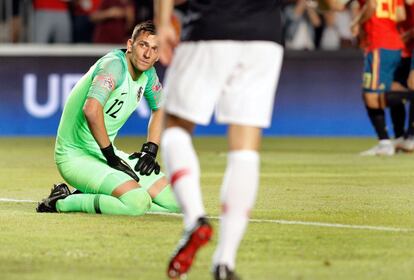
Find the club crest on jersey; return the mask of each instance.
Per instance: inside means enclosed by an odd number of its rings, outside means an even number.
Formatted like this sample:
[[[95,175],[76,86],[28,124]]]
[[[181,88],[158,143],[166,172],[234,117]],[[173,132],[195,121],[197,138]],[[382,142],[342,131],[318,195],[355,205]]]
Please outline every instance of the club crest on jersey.
[[[143,87],[142,86],[138,89],[137,94],[137,102],[138,100],[138,103],[141,98],[143,91]]]

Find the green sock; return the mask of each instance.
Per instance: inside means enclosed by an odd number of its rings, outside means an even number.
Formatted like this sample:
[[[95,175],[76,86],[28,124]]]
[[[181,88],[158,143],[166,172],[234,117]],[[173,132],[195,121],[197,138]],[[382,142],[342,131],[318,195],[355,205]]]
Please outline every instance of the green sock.
[[[76,194],[68,196],[64,199],[58,200],[56,204],[56,209],[60,212],[76,212],[95,213],[94,202],[94,200],[97,195],[93,194]]]
[[[56,207],[59,212],[74,212],[97,213],[117,215],[131,215],[136,216],[145,214],[151,208],[151,198],[145,190],[140,188],[129,191],[118,198],[112,196],[101,194],[78,194],[69,196],[63,200],[57,200]]]
[[[159,204],[153,203],[152,203],[151,207],[149,211],[149,212],[162,213],[170,213],[173,212],[168,209],[158,205]]]
[[[165,210],[160,212],[162,212],[181,213],[181,209],[179,205],[176,200],[175,196],[170,185],[167,185],[156,197],[152,199],[153,205],[155,204],[160,207],[164,209]],[[152,205],[151,210],[152,211],[152,206],[155,210],[155,206],[153,206]]]

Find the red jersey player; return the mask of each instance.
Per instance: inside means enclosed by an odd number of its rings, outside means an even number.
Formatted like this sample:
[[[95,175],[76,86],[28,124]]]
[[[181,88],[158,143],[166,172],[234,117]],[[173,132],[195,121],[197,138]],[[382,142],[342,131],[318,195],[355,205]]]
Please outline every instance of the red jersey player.
[[[370,120],[376,131],[379,141],[377,145],[370,149],[360,154],[363,155],[394,155],[395,151],[394,145],[389,138],[386,126],[384,109],[386,105],[384,93],[390,90],[393,79],[393,75],[401,59],[401,51],[404,45],[397,28],[397,22],[405,19],[405,12],[402,0],[359,0],[360,6],[360,11],[354,20],[351,27],[354,35],[359,35],[364,52],[363,98]]]

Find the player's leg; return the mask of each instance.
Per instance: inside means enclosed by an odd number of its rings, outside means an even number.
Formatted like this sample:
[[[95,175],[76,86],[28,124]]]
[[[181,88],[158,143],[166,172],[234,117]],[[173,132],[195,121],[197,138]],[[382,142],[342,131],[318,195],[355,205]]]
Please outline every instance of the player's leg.
[[[406,115],[407,115],[406,110],[407,94],[402,94],[408,91],[408,78],[410,70],[411,61],[410,57],[403,57],[400,62],[394,74],[394,80],[391,87],[391,92],[386,92],[386,102],[390,109],[393,125],[395,138],[393,142],[396,151],[404,151],[407,149],[405,147],[408,142],[406,138],[408,133],[405,131]]]
[[[401,58],[399,51],[393,51],[381,49],[376,49],[365,56],[364,82],[363,87],[363,98],[369,118],[376,132],[379,143],[372,148],[360,154],[364,156],[383,155],[394,155],[395,151],[394,145],[390,139],[387,131],[385,113],[384,109],[386,105],[384,92],[389,91],[392,83],[394,72]]]
[[[250,212],[254,205],[259,184],[259,173],[260,157],[258,152],[261,140],[261,134],[262,128],[270,126],[271,119],[274,106],[274,99],[282,62],[283,50],[279,45],[273,43],[253,42],[242,46],[243,52],[236,78],[228,83],[217,105],[216,118],[219,123],[230,123],[228,134],[229,149],[227,159],[227,165],[221,189],[221,201],[222,207],[218,245],[213,258],[214,275],[216,279],[229,279],[221,276],[234,273],[236,256],[239,245],[244,235],[248,222]]]
[[[400,147],[404,142],[405,132],[406,110],[403,100],[400,100],[393,105],[389,105],[391,119],[393,126],[394,134],[394,138],[393,142],[396,153],[400,148]],[[403,85],[399,83],[394,81],[391,88],[392,91],[402,91],[407,90]]]
[[[412,100],[411,100],[409,105],[408,120],[408,126],[406,135],[406,139],[403,146],[404,151],[409,152],[413,152],[414,150],[414,101]],[[411,56],[410,71],[407,83],[410,90],[414,90],[414,61]]]
[[[145,214],[149,210],[151,203],[151,199],[145,190],[139,187],[135,181],[131,180],[121,184],[116,187],[111,195],[99,194],[77,194],[71,195],[62,200],[58,200],[56,204],[56,208],[58,212],[79,212],[116,215],[126,215],[137,216]]]
[[[178,213],[182,211],[178,203],[172,190],[171,186],[168,181],[163,172],[156,174],[154,172],[148,176],[137,174],[139,176],[140,180],[139,184],[148,192],[152,199],[152,205],[150,211],[155,212],[167,212]],[[139,159],[129,159],[129,155],[121,151],[116,151],[117,155],[120,157],[131,166],[135,166],[138,160]]]
[[[377,49],[365,55],[364,69],[363,90],[363,98],[365,106],[367,110],[368,116],[374,128],[376,133],[379,140],[389,140],[389,138],[386,126],[384,106],[386,104],[382,104],[380,96],[377,92],[379,85],[379,81],[380,57],[379,50]]]
[[[230,125],[228,135],[230,149],[227,158],[227,167],[225,173],[221,190],[221,199],[222,209],[220,223],[220,228],[218,245],[214,255],[213,262],[214,267],[221,265],[227,266],[230,271],[234,271],[237,250],[245,232],[248,222],[250,212],[253,207],[255,201],[259,183],[259,165],[260,159],[258,151],[261,137],[261,129],[257,127],[234,125]]]
[[[181,213],[181,208],[176,200],[175,195],[172,189],[165,176],[163,176],[157,180],[152,184],[147,184],[150,186],[147,188],[145,188],[151,197],[153,203],[151,211],[159,211],[177,213]],[[141,184],[144,186],[144,182]]]
[[[56,207],[59,212],[76,212],[97,213],[121,215],[143,215],[150,207],[151,203],[151,199],[147,192],[126,174],[110,167],[102,161],[94,157],[85,155],[78,157],[73,156],[58,165],[58,168],[63,178],[71,185],[83,192],[82,194],[71,195],[64,199],[57,201]]]
[[[191,136],[194,125],[190,122],[181,119],[167,114],[166,119],[166,128],[163,134],[162,139],[163,155],[165,167],[169,176],[170,181],[177,199],[182,207],[184,218],[185,229],[189,230],[193,228],[199,218],[205,216],[205,211],[203,205],[200,184],[200,172],[198,158],[196,154],[192,143]]]
[[[162,140],[162,151],[165,167],[175,194],[184,214],[184,222],[185,232],[170,260],[167,271],[169,278],[175,278],[187,273],[199,248],[205,244],[210,240],[212,233],[212,229],[208,221],[204,218],[205,214],[200,187],[200,177],[199,162],[191,140],[191,134],[195,124],[171,115],[167,115],[166,120],[166,129],[163,133]]]
[[[248,44],[241,44],[242,53],[237,71],[231,80],[227,83],[216,107],[216,118],[218,122],[230,124],[228,132],[229,151],[227,157],[227,164],[221,189],[221,202],[222,206],[218,244],[213,257],[213,269],[215,279],[228,279],[226,274],[234,274],[237,250],[246,230],[250,212],[254,205],[259,184],[259,173],[260,157],[258,152],[261,140],[261,134],[262,128],[270,126],[274,104],[274,99],[282,62],[283,49],[276,43],[252,42]]]
[[[212,115],[216,101],[224,83],[228,77],[230,69],[235,67],[234,55],[238,52],[231,47],[220,43],[206,42],[187,42],[179,45],[176,50],[172,64],[167,71],[165,86],[165,91],[168,96],[165,108],[167,113],[166,128],[163,133],[161,142],[163,159],[166,172],[178,201],[183,211],[185,232],[179,245],[169,262],[168,271],[169,277],[177,277],[188,272],[194,257],[199,248],[209,240],[213,230],[204,217],[205,213],[201,195],[199,162],[192,143],[191,135],[195,124],[208,124]],[[229,52],[223,52],[223,48],[227,48]]]
[[[405,130],[406,113],[405,104],[403,98],[393,98],[396,100],[390,100],[393,96],[386,93],[386,102],[390,109],[392,124],[393,122],[394,138],[395,136],[394,144],[397,149],[399,144],[404,142]],[[394,74],[394,80],[391,86],[391,91],[400,92],[407,91],[407,82],[410,66],[410,58],[402,58]]]

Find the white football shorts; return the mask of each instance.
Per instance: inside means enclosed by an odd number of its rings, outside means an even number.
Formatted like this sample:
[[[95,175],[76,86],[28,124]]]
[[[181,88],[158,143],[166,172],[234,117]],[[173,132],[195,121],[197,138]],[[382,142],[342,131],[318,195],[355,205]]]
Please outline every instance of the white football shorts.
[[[265,128],[270,126],[274,104],[274,99],[283,59],[283,48],[278,43],[263,41],[224,41],[211,41],[183,42],[177,48],[171,65],[167,71],[164,86],[166,97],[165,109],[168,113],[195,123],[203,125],[208,125],[214,111],[217,123],[244,125]]]

